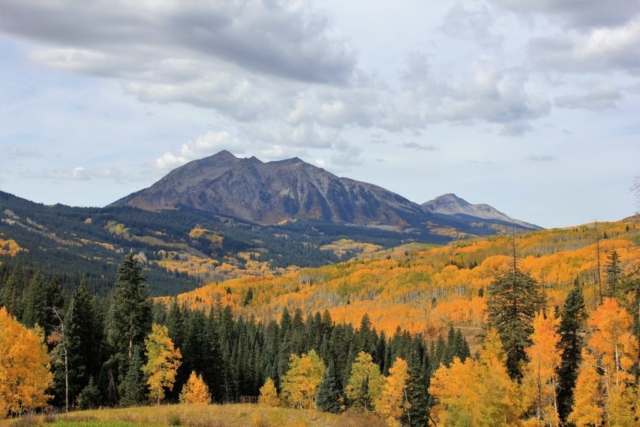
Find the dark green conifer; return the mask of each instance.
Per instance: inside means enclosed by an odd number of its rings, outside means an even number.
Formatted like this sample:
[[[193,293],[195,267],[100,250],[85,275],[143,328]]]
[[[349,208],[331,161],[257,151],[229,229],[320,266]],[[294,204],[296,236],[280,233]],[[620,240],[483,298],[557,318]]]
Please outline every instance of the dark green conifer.
[[[497,329],[507,357],[507,367],[511,378],[521,378],[520,362],[526,360],[525,348],[530,345],[530,336],[533,332],[533,320],[536,314],[544,305],[544,301],[535,279],[520,270],[514,257],[513,263],[509,269],[500,275],[489,285],[488,290],[487,310],[489,326]]]
[[[427,370],[423,369],[421,357],[417,349],[412,352],[409,362],[409,378],[407,384],[407,399],[411,406],[407,412],[403,420],[404,424],[411,427],[421,427],[429,425],[429,393],[428,395],[429,380]]]
[[[341,393],[342,388],[339,381],[333,361],[331,361],[328,368],[325,372],[321,383],[319,387],[316,402],[317,408],[321,411],[337,414],[342,412],[342,403],[343,399]]]
[[[143,364],[139,349],[136,345],[132,351],[132,358],[129,364],[127,373],[122,384],[121,390],[122,394],[121,404],[127,407],[140,405],[146,400],[147,390],[144,375],[142,371]]]
[[[579,287],[574,287],[569,293],[564,303],[562,310],[562,319],[558,330],[561,340],[559,344],[559,349],[562,359],[558,374],[559,378],[557,395],[558,403],[558,409],[560,417],[564,422],[572,409],[573,403],[573,393],[578,373],[578,369],[581,362],[581,355],[583,344],[583,338],[579,335],[587,316],[583,295]]]

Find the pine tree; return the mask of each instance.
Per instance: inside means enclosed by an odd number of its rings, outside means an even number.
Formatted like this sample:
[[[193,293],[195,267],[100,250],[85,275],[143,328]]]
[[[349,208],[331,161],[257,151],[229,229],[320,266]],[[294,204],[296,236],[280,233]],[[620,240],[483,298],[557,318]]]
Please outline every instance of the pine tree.
[[[145,339],[151,330],[152,317],[151,308],[151,301],[141,272],[141,268],[132,252],[124,260],[119,267],[117,281],[109,315],[108,330],[108,343],[115,349],[114,361],[118,368],[118,378],[121,386],[125,375],[129,371],[128,366],[133,357],[133,350],[135,346],[142,347]]]
[[[607,296],[612,297],[616,297],[618,296],[622,272],[620,265],[620,259],[619,255],[615,249],[608,254],[606,268],[605,267],[607,282]]]
[[[524,349],[531,344],[529,338],[533,331],[533,320],[537,311],[543,308],[543,298],[535,280],[517,267],[517,261],[514,255],[512,266],[506,271],[497,277],[488,287],[488,293],[487,310],[489,326],[494,328],[498,331],[504,350],[507,355],[507,367],[511,378],[521,378],[520,362],[525,361],[526,357]]]
[[[412,352],[409,362],[409,379],[407,385],[407,400],[411,404],[403,420],[405,424],[411,427],[423,427],[429,425],[429,396],[428,392],[429,382],[427,367],[422,365],[418,351],[416,350]]]
[[[122,395],[121,404],[124,406],[138,406],[146,400],[147,390],[142,369],[143,362],[141,357],[139,347],[135,347],[132,351],[132,358],[128,366],[128,370],[122,384]]]
[[[79,393],[77,400],[79,409],[84,410],[94,409],[100,406],[101,402],[101,396],[99,388],[94,384],[93,377],[90,377],[88,385]]]
[[[561,337],[559,345],[559,349],[561,353],[561,363],[558,373],[559,380],[558,385],[558,409],[561,420],[565,421],[571,411],[573,404],[573,395],[579,368],[581,361],[581,356],[583,345],[583,340],[580,332],[584,325],[586,318],[586,310],[585,303],[581,289],[575,286],[569,293],[564,303],[561,314],[561,321],[558,332]]]
[[[323,379],[319,387],[316,404],[318,410],[336,414],[343,412],[343,399],[341,393],[341,386],[336,371],[334,363],[330,362],[328,370],[324,374]]]
[[[66,315],[66,329],[65,333],[67,344],[69,372],[69,397],[72,402],[76,400],[76,396],[88,385],[90,379],[98,375],[100,366],[100,344],[102,340],[101,325],[97,322],[92,303],[85,280],[83,279],[79,287],[73,292]]]

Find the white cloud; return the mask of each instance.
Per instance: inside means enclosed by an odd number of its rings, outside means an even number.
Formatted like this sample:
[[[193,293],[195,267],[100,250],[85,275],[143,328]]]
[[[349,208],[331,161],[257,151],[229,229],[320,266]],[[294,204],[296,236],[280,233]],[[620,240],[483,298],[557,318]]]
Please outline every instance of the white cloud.
[[[535,39],[531,42],[530,49],[533,59],[541,66],[566,72],[591,73],[598,72],[625,71],[635,75],[640,74],[640,17],[622,26],[611,28],[598,28],[587,33],[571,33],[561,37]]]
[[[244,152],[242,146],[231,137],[229,133],[224,132],[208,132],[182,145],[176,152],[167,152],[154,161],[154,167],[163,170],[175,168],[193,160],[212,155],[224,149],[240,154]]]
[[[57,179],[80,181],[87,181],[95,179],[111,180],[119,182],[126,182],[134,180],[138,180],[141,178],[138,173],[134,173],[128,174],[117,168],[87,168],[80,166],[76,167],[63,169],[58,169],[47,173],[46,176],[50,178]]]
[[[16,157],[42,157],[44,154],[42,150],[38,149],[18,147],[7,147],[3,150],[10,155]]]
[[[592,86],[587,92],[579,95],[565,95],[559,96],[554,99],[554,103],[558,108],[577,109],[582,109],[594,111],[599,111],[616,107],[616,101],[621,98],[621,94],[617,86],[613,84],[601,82]]]

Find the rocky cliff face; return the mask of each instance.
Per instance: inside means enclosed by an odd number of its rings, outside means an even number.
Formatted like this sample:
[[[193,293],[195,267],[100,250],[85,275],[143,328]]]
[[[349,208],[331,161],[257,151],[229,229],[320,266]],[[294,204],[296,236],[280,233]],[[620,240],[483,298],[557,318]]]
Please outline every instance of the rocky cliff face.
[[[191,162],[173,171],[152,186],[115,202],[114,206],[128,205],[148,210],[173,209],[181,205],[218,214],[231,216],[263,224],[271,224],[290,219],[312,219],[361,225],[391,225],[398,226],[416,224],[432,215],[423,211],[420,206],[396,194],[377,186],[339,177],[296,158],[265,163],[254,157],[245,159],[237,158],[227,151],[223,151],[213,156]]]

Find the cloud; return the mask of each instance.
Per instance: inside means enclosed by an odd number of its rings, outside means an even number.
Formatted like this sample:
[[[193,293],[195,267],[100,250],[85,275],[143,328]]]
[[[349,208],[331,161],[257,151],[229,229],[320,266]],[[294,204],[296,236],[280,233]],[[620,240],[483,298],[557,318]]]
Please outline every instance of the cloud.
[[[467,4],[458,1],[449,11],[445,17],[440,28],[443,33],[450,37],[471,40],[476,42],[485,47],[495,47],[501,44],[503,39],[502,36],[493,33],[491,29],[496,18],[494,12],[486,4],[478,3],[471,7]]]
[[[167,152],[160,157],[155,159],[154,163],[154,167],[161,170],[172,169],[182,165],[190,161],[212,155],[225,149],[241,155],[244,151],[242,146],[231,138],[230,134],[226,132],[208,132],[182,145],[179,150],[172,152]]]
[[[198,57],[200,61],[215,60],[233,64],[250,72],[309,82],[340,82],[346,80],[355,66],[355,54],[343,40],[337,37],[327,16],[305,6],[304,2],[255,0],[192,2],[168,0],[160,4],[152,2],[120,2],[115,8],[112,2],[105,0],[79,3],[69,0],[55,0],[44,2],[33,0],[5,0],[0,17],[0,29],[7,34],[66,47],[69,57],[58,56],[58,60],[50,63],[53,67],[65,64],[93,73],[105,72],[117,74],[123,70],[113,66],[115,61],[130,70],[132,58],[137,58],[136,65],[142,69],[151,61],[168,58]]]
[[[535,39],[530,42],[529,50],[533,60],[540,66],[565,72],[585,73],[619,71],[625,71],[634,75],[640,74],[640,16],[634,20],[622,26],[611,28],[598,28],[586,33],[570,33],[560,37]]]
[[[116,168],[87,168],[78,166],[80,167],[64,169],[59,169],[46,174],[47,178],[80,181],[87,181],[97,179],[112,180],[118,182],[127,182],[141,179],[141,177],[136,174],[128,174]]]
[[[577,109],[582,109],[594,111],[599,111],[616,107],[616,101],[621,98],[621,93],[616,85],[609,83],[600,83],[595,85],[584,94],[576,95],[565,95],[554,98],[554,103],[558,108]]]
[[[414,55],[409,58],[402,77],[404,88],[391,96],[386,116],[381,121],[380,125],[388,130],[396,130],[422,128],[428,123],[451,123],[468,124],[480,121],[502,125],[503,134],[515,135],[531,129],[529,122],[549,114],[551,110],[551,103],[545,96],[527,90],[528,75],[523,69],[499,69],[493,60],[485,59],[474,62],[457,84],[435,77],[425,55]]]
[[[548,155],[543,155],[535,156],[537,155],[532,155],[527,157],[527,161],[528,160],[536,162],[549,162],[555,160],[555,157]]]
[[[552,20],[560,22],[567,27],[583,29],[609,27],[623,25],[628,22],[629,18],[640,12],[640,3],[634,0],[580,0],[576,1],[566,0],[490,0],[492,3],[525,16],[533,14],[545,16]]]
[[[35,149],[16,147],[7,147],[3,150],[10,155],[16,157],[26,157],[30,158],[37,157],[41,157],[44,155],[41,149]]]
[[[409,142],[407,143],[403,143],[402,145],[404,148],[417,150],[424,151],[437,151],[439,150],[436,146],[432,145],[424,146],[418,143],[414,142]]]

